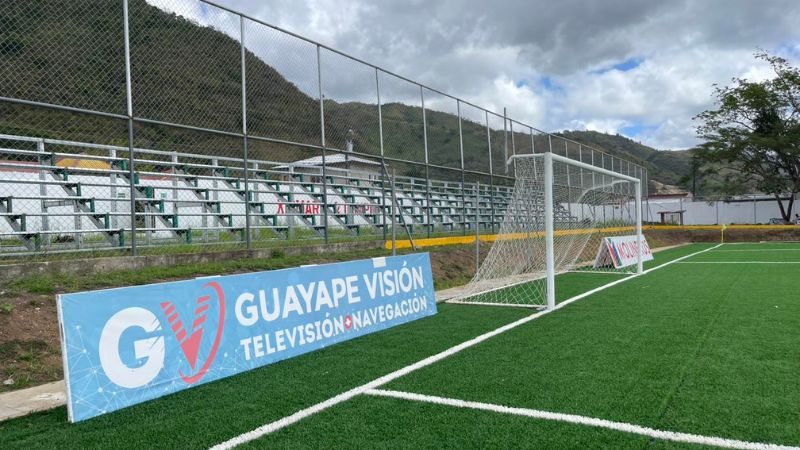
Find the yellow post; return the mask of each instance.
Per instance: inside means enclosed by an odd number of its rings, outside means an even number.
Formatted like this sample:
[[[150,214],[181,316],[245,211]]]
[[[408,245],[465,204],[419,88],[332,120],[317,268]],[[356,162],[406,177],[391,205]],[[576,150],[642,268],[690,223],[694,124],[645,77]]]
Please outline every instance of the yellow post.
[[[720,242],[721,244],[724,243],[724,232],[727,227],[728,226],[723,224],[721,228],[721,240]]]

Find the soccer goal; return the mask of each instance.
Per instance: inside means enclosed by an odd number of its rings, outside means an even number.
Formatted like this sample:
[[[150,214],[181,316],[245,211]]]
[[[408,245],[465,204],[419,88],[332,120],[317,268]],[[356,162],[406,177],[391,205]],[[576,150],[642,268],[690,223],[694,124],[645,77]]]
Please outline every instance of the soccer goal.
[[[641,232],[641,183],[639,179],[550,153],[515,155],[508,162],[514,166],[515,186],[498,233],[488,254],[461,295],[451,300],[452,303],[465,303],[553,308],[555,304],[555,275],[570,271],[632,275],[642,272],[643,256],[651,255]]]

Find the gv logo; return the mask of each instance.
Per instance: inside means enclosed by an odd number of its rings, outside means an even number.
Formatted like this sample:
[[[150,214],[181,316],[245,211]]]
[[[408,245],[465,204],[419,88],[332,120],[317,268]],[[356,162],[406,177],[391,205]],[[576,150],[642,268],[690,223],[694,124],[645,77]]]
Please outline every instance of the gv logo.
[[[175,307],[171,302],[162,302],[161,307],[169,322],[172,330],[179,343],[180,347],[192,370],[195,370],[204,330],[203,326],[209,307],[210,295],[204,295],[197,298],[190,336],[186,331]],[[211,287],[217,297],[219,305],[219,316],[216,335],[209,354],[199,370],[193,375],[187,376],[179,368],[179,375],[185,383],[192,384],[201,379],[208,370],[215,357],[223,332],[225,316],[225,304],[224,293],[220,285],[214,281],[203,286],[204,288]]]
[[[156,316],[149,310],[137,306],[120,310],[108,320],[101,333],[99,347],[99,358],[103,369],[110,380],[121,387],[134,388],[145,386],[156,378],[164,366],[165,354],[164,335],[139,339],[133,342],[133,356],[138,360],[145,359],[144,363],[137,367],[129,367],[122,359],[120,353],[120,344],[123,333],[132,328],[139,328],[146,333],[154,333],[162,330],[161,324]],[[188,334],[173,302],[162,302],[160,306],[180,347],[182,352],[193,372],[197,367],[211,295],[203,295],[197,298],[190,330]],[[225,300],[223,290],[217,282],[209,282],[202,288],[210,288],[217,299],[218,307],[218,317],[214,339],[208,354],[196,372],[188,375],[177,369],[181,379],[189,385],[198,381],[206,374],[216,355],[222,336],[225,317]]]

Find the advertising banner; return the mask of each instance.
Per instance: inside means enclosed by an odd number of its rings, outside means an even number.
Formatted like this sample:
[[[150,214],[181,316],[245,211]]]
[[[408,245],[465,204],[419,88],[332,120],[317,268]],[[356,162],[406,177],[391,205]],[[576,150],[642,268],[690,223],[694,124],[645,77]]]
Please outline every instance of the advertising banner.
[[[246,274],[210,277],[133,287],[59,295],[58,306],[70,422],[79,421],[302,354],[340,342],[435,314],[436,309],[429,255],[422,253]]]
[[[611,266],[615,268],[623,268],[637,263],[637,253],[636,251],[637,239],[636,235],[605,237],[600,244],[594,265],[595,268]],[[653,255],[644,235],[642,237],[642,261],[648,261],[653,260]]]

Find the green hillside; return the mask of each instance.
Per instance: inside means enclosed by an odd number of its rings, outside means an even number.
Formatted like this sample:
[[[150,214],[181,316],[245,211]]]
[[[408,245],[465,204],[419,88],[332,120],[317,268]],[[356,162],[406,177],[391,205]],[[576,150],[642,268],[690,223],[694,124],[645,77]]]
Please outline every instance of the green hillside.
[[[120,3],[101,0],[83,0],[79,2],[12,2],[0,9],[0,95],[125,114],[124,54]],[[230,132],[241,132],[240,43],[225,34],[154,7],[141,0],[131,0],[131,52],[135,116]],[[247,76],[248,131],[253,135],[309,144],[320,144],[319,99],[309,96],[250,51],[246,54]],[[20,134],[124,145],[128,142],[125,121],[9,104],[0,102],[0,133]],[[353,139],[356,152],[380,155],[377,105],[335,101],[325,92],[325,133],[328,147],[344,149],[346,139]],[[650,170],[651,178],[665,184],[677,184],[689,171],[689,152],[661,152],[621,137],[591,132],[565,132],[566,137],[601,149],[615,156],[641,162]],[[243,149],[239,138],[156,125],[136,124],[136,146],[240,157]],[[421,108],[391,102],[382,107],[385,156],[416,162],[424,162],[424,145]],[[428,154],[430,163],[455,169],[461,165],[458,117],[448,112],[427,111]],[[463,120],[464,167],[477,172],[488,172],[490,161],[484,124]],[[313,155],[315,150],[293,145],[251,140],[250,153],[253,158],[275,161],[292,161]],[[495,173],[503,173],[504,141],[501,119],[491,133],[491,160]],[[422,175],[425,169],[420,165],[393,163],[399,174]],[[518,152],[530,152],[531,136],[516,132],[513,137]],[[434,168],[431,177],[460,180],[460,172]],[[546,137],[538,136],[533,143],[537,150],[547,147]],[[577,145],[568,150],[577,155]]]
[[[663,184],[679,186],[683,186],[686,177],[691,175],[692,150],[657,150],[618,134],[614,135],[590,131],[567,131],[560,134],[569,138],[604,150],[613,155],[640,162],[647,168],[651,178]]]

